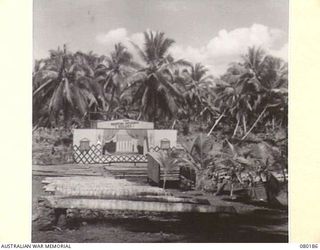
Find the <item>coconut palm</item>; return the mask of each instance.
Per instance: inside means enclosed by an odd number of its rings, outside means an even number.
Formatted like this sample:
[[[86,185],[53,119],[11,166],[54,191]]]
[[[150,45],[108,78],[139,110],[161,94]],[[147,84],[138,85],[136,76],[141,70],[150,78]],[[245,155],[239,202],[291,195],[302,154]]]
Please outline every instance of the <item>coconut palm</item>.
[[[113,52],[112,50],[110,56],[102,57],[102,60],[95,70],[95,78],[98,83],[103,87],[105,95],[106,94],[109,105],[107,109],[110,113],[113,108],[117,106],[117,102],[115,100],[115,95],[118,99],[120,97],[121,93],[128,85],[127,81],[127,77],[135,71],[140,66],[134,62],[131,53],[120,43],[115,45]]]
[[[216,97],[214,101],[214,107],[218,107],[218,115],[215,121],[208,134],[209,136],[220,121],[224,118],[226,124],[231,125],[233,122],[236,115],[237,122],[240,119],[241,113],[239,109],[241,90],[240,86],[235,82],[232,81],[228,82],[224,81],[225,77],[224,76],[216,81],[215,92]],[[239,122],[237,123],[236,127],[234,134],[238,126]],[[233,78],[228,75],[228,79],[233,79]]]
[[[248,132],[244,135],[243,139],[249,134],[252,129],[256,126],[259,121],[264,120],[266,121],[271,119],[273,124],[276,117],[285,122],[286,124],[287,110],[287,94],[288,78],[287,63],[280,59],[266,54],[263,50],[252,47],[248,49],[248,53],[243,58],[244,60],[243,64],[245,69],[247,69],[248,73],[241,75],[242,83],[245,87],[243,91],[249,92],[253,98],[255,98],[254,106],[256,113],[260,115],[254,119],[255,120]]]
[[[187,80],[186,87],[187,90],[192,90],[194,91],[190,93],[191,96],[195,95],[196,96],[202,96],[198,93],[201,91],[201,87],[207,88],[205,87],[212,85],[212,81],[213,79],[212,75],[208,75],[208,70],[205,66],[200,63],[197,63],[193,65],[190,65],[190,69],[184,69],[184,71],[183,71],[186,75]],[[196,97],[200,100],[202,98]]]
[[[184,91],[184,97],[191,112],[189,113],[199,115],[209,114],[213,115],[214,113],[212,104],[213,94],[212,86],[213,82],[213,77],[207,74],[209,70],[199,63],[194,65],[190,65],[190,69],[184,69],[183,72],[185,76]]]
[[[221,110],[228,115],[232,122],[236,123],[233,135],[236,135],[237,130],[241,125],[244,133],[243,139],[246,137],[263,117],[268,117],[269,113],[280,114],[282,118],[286,117],[285,113],[286,101],[287,71],[286,64],[280,59],[272,57],[259,48],[252,47],[248,49],[247,54],[242,57],[242,63],[233,63],[225,75],[221,77],[219,86],[218,84],[216,90],[218,96],[217,101]],[[248,124],[252,124],[250,130],[247,130]]]
[[[261,98],[255,91],[247,87],[250,83],[246,84],[239,79],[233,84],[227,83],[218,85],[216,89],[217,96],[218,96],[216,105],[220,108],[221,113],[222,113],[228,117],[228,123],[231,124],[236,120],[235,130],[234,128],[233,136],[235,135],[241,122],[243,126],[243,130],[246,134],[247,126],[247,122],[255,112]]]
[[[180,103],[178,99],[179,110],[178,111],[179,119],[184,118],[185,117],[189,124],[191,120],[200,120],[208,122],[216,115],[217,109],[213,106],[213,101],[215,97],[213,89],[213,77],[208,74],[208,69],[203,65],[199,63],[193,65],[190,63],[184,67],[182,71],[177,69],[172,73],[170,75],[171,79],[170,81],[176,86],[179,91],[183,93],[183,102]]]
[[[147,31],[143,33],[145,42],[143,48],[141,48],[137,45],[133,43],[134,46],[144,63],[144,66],[130,77],[130,88],[137,89],[134,93],[133,100],[135,102],[139,102],[140,106],[140,114],[138,120],[142,115],[146,119],[155,121],[159,117],[165,117],[170,118],[174,116],[178,110],[176,98],[182,98],[181,94],[177,89],[170,81],[169,69],[171,70],[178,66],[184,65],[188,64],[183,60],[175,61],[169,53],[170,48],[174,42],[174,40],[165,37],[164,32],[157,32]]]
[[[61,115],[62,115],[66,125],[73,115],[83,118],[89,110],[95,110],[98,104],[96,99],[92,92],[92,79],[94,72],[88,65],[83,57],[79,53],[74,54],[68,53],[65,45],[63,50],[50,51],[50,57],[42,62],[38,70],[34,75],[33,80],[33,106],[37,108],[34,109],[44,111],[44,115],[48,117],[50,121],[54,120],[56,123]]]
[[[265,119],[271,122],[274,130],[275,123],[286,126],[287,122],[288,104],[288,72],[287,63],[280,59],[271,56],[267,56],[264,63],[265,65],[261,74],[261,81],[264,88],[262,99],[262,105],[269,106]]]

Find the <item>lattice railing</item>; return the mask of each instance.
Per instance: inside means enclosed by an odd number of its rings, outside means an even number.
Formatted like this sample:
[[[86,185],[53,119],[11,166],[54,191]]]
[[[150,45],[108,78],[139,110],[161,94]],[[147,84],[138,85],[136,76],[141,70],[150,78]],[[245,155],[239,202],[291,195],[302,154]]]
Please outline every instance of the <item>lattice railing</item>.
[[[154,146],[156,147],[151,147],[149,148],[149,152],[159,152],[160,150],[164,151],[168,151],[169,153],[178,149],[175,147],[171,147],[167,149],[162,149],[158,146]]]
[[[101,163],[103,162],[102,155],[102,149],[101,145],[97,144],[99,145],[94,145],[90,146],[88,150],[81,150],[79,146],[75,145],[73,147],[73,157],[75,162],[78,163]]]
[[[73,157],[75,162],[78,163],[92,164],[95,163],[105,163],[126,162],[139,163],[143,162],[147,162],[147,158],[146,155],[138,154],[132,154],[128,153],[126,154],[113,154],[103,155],[102,152],[102,147],[99,143],[98,145],[91,145],[88,150],[81,150],[79,146],[75,145],[73,147]],[[157,146],[149,149],[150,152],[157,152],[161,150],[165,150]],[[167,151],[173,151],[177,149],[173,146],[172,148],[164,149]]]

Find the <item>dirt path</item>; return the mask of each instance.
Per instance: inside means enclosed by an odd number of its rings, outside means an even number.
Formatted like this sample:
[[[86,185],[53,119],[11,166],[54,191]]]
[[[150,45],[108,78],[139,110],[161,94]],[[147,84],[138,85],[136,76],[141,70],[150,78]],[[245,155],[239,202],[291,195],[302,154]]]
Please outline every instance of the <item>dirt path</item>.
[[[287,211],[272,209],[266,207],[225,200],[226,197],[217,197],[199,192],[181,192],[177,190],[169,190],[188,196],[207,198],[211,204],[233,206],[237,211],[237,216],[205,215],[190,214],[186,215],[180,214],[142,213],[125,213],[111,214],[106,218],[98,220],[94,219],[83,219],[71,227],[62,231],[57,230],[53,231],[38,231],[33,224],[32,237],[32,242],[288,242],[288,221]],[[96,166],[62,165],[57,165],[53,166],[34,166],[32,187],[33,189],[33,214],[36,210],[37,200],[39,196],[44,195],[43,187],[41,181],[47,176],[64,176],[77,175],[83,173],[90,175],[96,176],[108,174],[103,171],[100,166]]]

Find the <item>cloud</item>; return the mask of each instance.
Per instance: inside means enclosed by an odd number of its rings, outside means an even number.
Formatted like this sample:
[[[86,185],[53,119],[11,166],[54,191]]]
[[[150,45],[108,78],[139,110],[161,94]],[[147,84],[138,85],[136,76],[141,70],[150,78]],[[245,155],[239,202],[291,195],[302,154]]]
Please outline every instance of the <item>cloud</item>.
[[[139,46],[140,47],[142,46],[144,41],[144,37],[143,33],[134,33],[130,35],[128,33],[126,29],[124,28],[117,28],[119,29],[114,29],[109,31],[106,33],[101,33],[96,36],[96,40],[98,43],[103,45],[105,53],[106,52],[110,52],[114,49],[114,45],[117,43],[121,43],[128,48],[133,55],[135,59],[139,62],[141,62],[139,57],[134,47],[133,47],[131,42],[133,42]]]
[[[266,26],[258,24],[254,24],[248,28],[239,28],[228,32],[225,30],[220,30],[217,36],[210,40],[207,46],[208,51],[214,56],[225,55],[233,55],[239,53],[244,53],[247,49],[248,46],[260,46],[266,48],[272,47],[275,42],[283,35],[283,31],[276,29],[271,29]]]
[[[226,29],[220,30],[216,36],[209,40],[209,42],[200,48],[196,48],[188,46],[187,47],[175,45],[172,52],[175,57],[182,58],[195,62],[201,62],[207,66],[213,74],[222,74],[231,62],[239,60],[242,54],[246,53],[248,46],[254,46],[261,47],[271,54],[282,58],[286,60],[287,58],[287,45],[285,45],[279,49],[275,49],[276,45],[285,37],[285,33],[278,29],[272,29],[266,26],[259,24],[254,24],[250,27],[244,27],[235,29],[228,32]]]
[[[274,56],[277,57],[281,58],[287,61],[288,59],[288,43],[284,44],[279,50],[269,50],[269,53]]]
[[[286,34],[282,31],[278,29],[273,29],[261,24],[254,24],[250,27],[243,27],[228,31],[224,29],[220,30],[217,35],[211,38],[207,43],[200,47],[182,46],[178,44],[174,44],[170,51],[175,58],[188,60],[194,63],[200,62],[208,67],[212,74],[217,75],[223,74],[231,62],[239,61],[241,55],[245,54],[249,46],[259,46],[272,55],[287,60],[288,54],[288,45],[287,43],[279,47],[284,39],[286,41]],[[114,44],[121,42],[130,50],[136,60],[141,63],[141,60],[136,51],[133,47],[131,41],[142,47],[144,41],[144,37],[143,33],[137,33],[129,34],[125,28],[119,28],[108,31],[107,33],[101,33],[96,36],[96,40],[98,43],[103,45],[105,51],[109,52],[114,49]]]
[[[141,47],[143,45],[144,41],[144,37],[143,33],[135,33],[131,35],[127,40],[128,41],[130,41],[136,44]],[[131,47],[131,42],[130,45]]]
[[[177,58],[183,58],[194,62],[198,62],[202,61],[206,59],[205,51],[204,48],[195,48],[190,46],[184,47],[185,46],[174,45],[171,49],[171,53]]]
[[[123,42],[127,37],[127,30],[124,28],[119,28],[117,29],[111,30],[105,34],[101,33],[96,36],[96,40],[100,43],[106,45],[110,44],[114,45],[116,43]]]

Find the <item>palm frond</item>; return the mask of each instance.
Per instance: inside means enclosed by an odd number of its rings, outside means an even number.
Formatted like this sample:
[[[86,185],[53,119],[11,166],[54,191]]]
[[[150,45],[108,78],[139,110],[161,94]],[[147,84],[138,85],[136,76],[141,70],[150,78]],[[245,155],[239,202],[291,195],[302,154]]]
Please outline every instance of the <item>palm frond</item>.
[[[180,92],[173,86],[175,85],[173,85],[167,81],[168,80],[164,78],[162,74],[156,73],[158,74],[153,74],[153,76],[155,79],[166,87],[170,93],[179,98],[183,97],[182,96]]]
[[[132,46],[135,48],[138,54],[143,61],[148,64],[149,62],[149,61],[148,57],[145,53],[138,45],[131,41]]]
[[[64,80],[61,80],[54,92],[51,99],[50,98],[49,107],[49,112],[57,113],[61,108],[62,110],[63,104],[63,99],[64,83],[65,85]]]
[[[42,91],[40,90],[42,90],[47,87],[47,86],[53,82],[55,81],[51,79],[49,79],[33,92],[33,97],[34,97]]]

